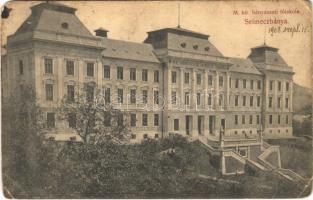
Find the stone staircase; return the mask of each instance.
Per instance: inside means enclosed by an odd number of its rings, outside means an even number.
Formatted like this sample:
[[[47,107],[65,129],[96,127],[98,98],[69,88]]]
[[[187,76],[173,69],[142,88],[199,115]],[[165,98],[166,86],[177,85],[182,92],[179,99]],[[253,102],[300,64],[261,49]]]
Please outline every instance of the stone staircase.
[[[256,170],[266,171],[270,171],[274,172],[278,174],[282,177],[290,181],[298,183],[304,184],[306,180],[298,174],[292,170],[288,169],[281,168],[280,153],[279,146],[270,145],[263,140],[260,144],[260,154],[254,159],[242,156],[234,150],[228,149],[224,149],[222,150],[219,146],[219,142],[215,140],[209,140],[207,137],[200,136],[194,141],[198,141],[202,146],[208,150],[211,155],[218,155],[223,157],[221,158],[230,157],[234,160],[238,161],[238,163],[249,166]],[[220,170],[226,174],[227,174],[226,170]],[[277,158],[276,161],[275,163],[273,158]],[[277,155],[275,156],[273,157],[273,155]]]

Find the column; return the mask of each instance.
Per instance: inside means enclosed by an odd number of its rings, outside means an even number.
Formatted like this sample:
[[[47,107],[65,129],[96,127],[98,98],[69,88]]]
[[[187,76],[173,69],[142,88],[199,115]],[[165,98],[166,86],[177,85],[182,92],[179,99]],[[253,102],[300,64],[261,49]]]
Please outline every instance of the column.
[[[215,89],[214,102],[215,106],[213,107],[218,108],[219,104],[218,105],[219,101],[218,102],[219,98],[219,73],[220,72],[216,71],[215,82],[214,81],[215,85]]]
[[[230,81],[230,75],[228,71],[226,74],[227,79],[226,77],[226,101],[225,105],[227,110],[230,104],[229,100],[230,98],[230,83],[231,79]]]
[[[179,90],[179,94],[177,94],[177,104],[178,102],[181,108],[184,103],[184,69],[182,68],[180,68],[180,75]]]
[[[190,97],[191,101],[191,106],[192,104],[191,108],[195,108],[196,106],[196,102],[197,104],[196,99],[196,73],[195,69],[192,69],[192,86],[191,99]]]
[[[204,83],[204,101],[203,99],[204,106],[203,106],[207,111],[208,107],[208,71],[209,70],[205,69],[203,80],[205,81],[203,81]],[[205,124],[207,124],[206,122]]]
[[[53,93],[58,94],[56,97],[57,97],[57,101],[59,104],[62,100],[64,95],[63,91],[64,83],[63,79],[64,75],[63,71],[64,69],[63,62],[64,64],[64,59],[62,58],[56,58],[55,62],[52,62],[57,65],[53,66],[54,67],[54,71],[58,72],[56,73],[57,77],[56,84],[54,88],[58,90],[57,91]]]
[[[289,88],[290,86],[288,93],[289,91],[290,96],[289,105],[290,110],[289,108],[290,113],[291,112],[293,112],[293,94],[292,96],[293,92],[293,81],[290,81],[289,84],[290,85]]]
[[[281,106],[280,110],[283,111],[285,111],[285,105],[286,91],[285,86],[286,82],[285,81],[282,81],[281,85],[282,83],[282,87],[281,90],[282,88],[282,93]]]
[[[77,89],[80,90],[83,86],[85,73],[84,66],[84,61],[80,60],[77,60],[78,73],[79,87],[82,87]]]
[[[100,90],[101,89],[103,85],[102,81],[103,83],[103,72],[104,74],[101,60],[97,60],[96,63],[97,73],[97,77],[96,84],[97,82],[97,86]]]
[[[274,86],[273,90],[274,88],[274,92],[273,103],[272,101],[273,104],[274,112],[277,112],[277,97],[278,85],[278,81],[275,80],[274,82]]]
[[[171,109],[172,108],[171,99],[171,91],[172,83],[171,76],[172,68],[169,64],[168,67],[167,72],[168,70],[167,77],[167,83],[168,83],[167,85],[165,84],[168,89],[167,98],[168,109]]]

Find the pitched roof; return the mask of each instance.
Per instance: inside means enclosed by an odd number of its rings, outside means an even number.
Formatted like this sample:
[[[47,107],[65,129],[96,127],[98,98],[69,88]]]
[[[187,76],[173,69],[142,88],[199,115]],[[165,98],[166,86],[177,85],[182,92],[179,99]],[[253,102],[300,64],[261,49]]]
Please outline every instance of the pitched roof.
[[[239,72],[243,73],[254,74],[261,75],[262,73],[258,71],[256,67],[255,67],[253,63],[250,59],[236,58],[229,58],[229,60],[231,64],[231,66],[229,70],[233,72]]]
[[[174,27],[176,28],[165,28],[152,31],[148,32],[148,34],[160,32],[174,33],[180,35],[195,37],[203,39],[208,39],[209,37],[209,35],[193,31],[179,27]]]
[[[264,63],[273,65],[288,66],[284,59],[282,58],[278,52],[279,49],[274,47],[269,46],[265,44],[260,46],[259,46],[252,48],[251,47],[251,52],[249,56],[247,57],[250,59],[255,63]]]
[[[102,43],[106,48],[107,49],[103,50],[102,55],[104,57],[116,58],[132,60],[139,61],[144,61],[148,62],[159,63],[159,61],[153,52],[153,48],[152,45],[143,43],[139,43],[124,41],[111,39],[107,38],[102,38]]]
[[[199,54],[203,54],[211,56],[219,56],[217,57],[223,56],[221,52],[208,40],[201,39],[192,37],[184,36],[173,34],[169,33],[171,34],[168,34],[167,44],[167,48],[171,50],[183,51],[185,52]]]
[[[90,32],[78,18],[73,12],[67,12],[68,9],[77,10],[60,4],[50,3],[43,3],[32,7],[32,13],[24,22],[15,33],[16,34],[23,33],[31,31],[41,31],[56,32],[68,34],[77,36],[90,37],[94,37]]]

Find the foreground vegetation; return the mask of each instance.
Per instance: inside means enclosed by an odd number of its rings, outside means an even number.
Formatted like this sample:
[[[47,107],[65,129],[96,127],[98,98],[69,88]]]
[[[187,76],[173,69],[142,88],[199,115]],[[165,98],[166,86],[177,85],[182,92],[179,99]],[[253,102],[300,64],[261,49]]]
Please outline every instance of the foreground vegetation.
[[[41,133],[44,127],[40,110],[33,101],[16,102],[13,97],[9,104],[3,104],[2,128],[3,184],[4,194],[9,198],[238,198],[248,197],[252,198],[297,197],[302,187],[287,181],[270,172],[264,173],[256,173],[230,177],[220,177],[218,171],[215,167],[216,163],[210,162],[210,158],[205,149],[195,143],[190,143],[183,137],[176,135],[161,140],[146,140],[139,144],[120,143],[116,138],[120,138],[129,132],[123,129],[115,128],[109,132],[105,131],[105,139],[88,141],[91,128],[90,124],[96,123],[90,113],[99,112],[98,107],[88,103],[83,109],[89,112],[81,113],[81,116],[88,115],[90,120],[82,121],[81,130],[86,130],[80,132],[82,136],[88,136],[83,143],[68,142],[62,143],[44,141],[41,137]],[[120,116],[120,112],[111,109],[105,116],[112,115],[111,117]],[[101,126],[91,131],[97,133],[97,138],[101,138],[103,129]],[[28,95],[23,99],[32,100],[33,95]],[[67,112],[66,108],[61,112]],[[103,116],[100,112],[98,116]]]

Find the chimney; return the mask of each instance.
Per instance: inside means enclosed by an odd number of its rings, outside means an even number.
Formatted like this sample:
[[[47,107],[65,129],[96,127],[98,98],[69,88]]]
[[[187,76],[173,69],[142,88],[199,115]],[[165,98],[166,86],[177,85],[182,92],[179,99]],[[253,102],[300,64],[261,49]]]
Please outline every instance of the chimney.
[[[107,37],[107,34],[109,31],[105,29],[101,28],[95,30],[96,36],[103,37]]]

